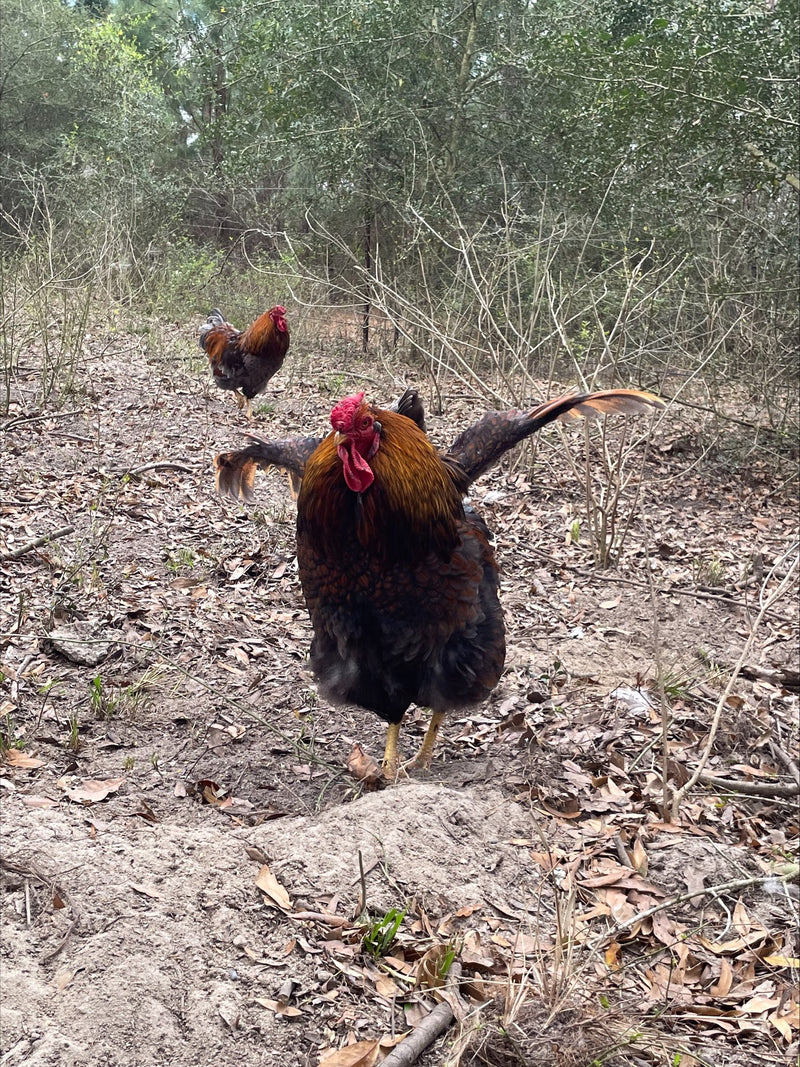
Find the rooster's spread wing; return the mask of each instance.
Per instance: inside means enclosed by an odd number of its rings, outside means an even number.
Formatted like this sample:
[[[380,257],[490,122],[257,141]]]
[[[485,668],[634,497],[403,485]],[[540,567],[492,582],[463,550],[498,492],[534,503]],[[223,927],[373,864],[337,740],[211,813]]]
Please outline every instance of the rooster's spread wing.
[[[646,391],[620,389],[592,393],[566,395],[541,404],[527,412],[513,410],[489,412],[459,435],[444,455],[444,460],[464,473],[466,488],[504,455],[513,446],[551,422],[560,419],[595,416],[614,413],[632,414],[661,409],[665,403]]]

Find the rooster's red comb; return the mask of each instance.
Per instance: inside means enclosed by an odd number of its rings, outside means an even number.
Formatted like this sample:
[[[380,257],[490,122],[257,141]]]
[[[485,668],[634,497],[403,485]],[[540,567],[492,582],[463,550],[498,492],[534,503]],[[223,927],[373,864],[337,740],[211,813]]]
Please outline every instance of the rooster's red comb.
[[[354,430],[356,415],[362,404],[365,395],[363,391],[343,399],[332,410],[330,418],[331,424],[334,430],[344,433],[349,433]]]

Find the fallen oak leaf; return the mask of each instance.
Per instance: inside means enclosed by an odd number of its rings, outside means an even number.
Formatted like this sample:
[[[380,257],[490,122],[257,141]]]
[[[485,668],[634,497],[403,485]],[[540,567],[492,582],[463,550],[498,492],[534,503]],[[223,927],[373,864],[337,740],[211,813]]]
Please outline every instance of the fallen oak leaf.
[[[4,758],[6,763],[12,766],[24,769],[32,769],[40,767],[44,765],[45,761],[36,757],[31,756],[21,750],[12,748],[7,750]]]
[[[726,997],[730,991],[733,983],[733,970],[728,960],[724,956],[721,959],[721,970],[719,979],[709,990],[709,994],[714,997]]]
[[[367,789],[375,789],[382,781],[382,772],[376,760],[365,751],[360,744],[354,743],[347,760],[347,767],[348,773],[363,785]]]
[[[445,965],[448,957],[448,953],[452,953],[452,947],[444,943],[439,943],[430,948],[417,962],[415,987],[432,989],[444,986],[446,979]]]
[[[375,990],[378,995],[387,999],[390,999],[401,994],[402,990],[392,978],[387,975],[379,975],[375,980]]]
[[[285,912],[291,911],[291,900],[286,890],[272,873],[267,865],[263,865],[260,870],[255,885],[266,895],[266,904],[272,904]]]
[[[780,1006],[782,1000],[778,997],[756,996],[741,1005],[740,1011],[755,1014],[760,1014]]]
[[[286,1004],[282,1004],[278,1001],[258,997],[254,998],[255,1003],[267,1008],[277,1014],[289,1018],[293,1018],[301,1016],[304,1014],[302,1010],[296,1007]]]
[[[54,984],[56,991],[60,993],[70,985],[78,971],[63,971],[58,973],[54,980]]]
[[[218,806],[223,802],[228,792],[226,788],[209,779],[202,779],[197,781],[195,788],[199,791],[202,801],[213,806]]]
[[[34,796],[30,795],[22,798],[24,804],[35,809],[46,809],[58,806],[59,802],[46,797]]]
[[[123,777],[117,779],[99,780],[85,779],[81,781],[79,785],[69,788],[62,785],[65,790],[65,794],[70,800],[87,805],[99,802],[105,799],[119,788],[127,780]],[[62,784],[63,780],[57,784]]]
[[[332,1051],[320,1057],[319,1067],[373,1067],[378,1061],[379,1043],[376,1039],[368,1041],[360,1041],[337,1050]]]

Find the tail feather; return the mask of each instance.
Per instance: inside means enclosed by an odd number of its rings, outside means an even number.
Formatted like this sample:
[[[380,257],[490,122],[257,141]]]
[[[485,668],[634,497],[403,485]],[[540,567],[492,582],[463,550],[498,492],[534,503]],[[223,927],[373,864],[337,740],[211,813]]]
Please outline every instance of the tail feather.
[[[604,414],[634,414],[661,409],[665,406],[663,401],[655,395],[645,391],[626,389],[616,389],[561,397],[538,406],[528,413],[526,418],[532,420],[537,424],[531,432],[556,419],[569,419],[597,416]]]
[[[394,411],[411,419],[422,431],[426,430],[423,404],[416,389],[409,386],[400,397],[388,406],[388,410]]]
[[[226,332],[235,332],[233,327],[227,322],[223,314],[219,308],[213,308],[205,322],[199,328],[198,340],[200,347],[205,350],[207,346],[208,335],[214,331],[222,328],[226,328]]]

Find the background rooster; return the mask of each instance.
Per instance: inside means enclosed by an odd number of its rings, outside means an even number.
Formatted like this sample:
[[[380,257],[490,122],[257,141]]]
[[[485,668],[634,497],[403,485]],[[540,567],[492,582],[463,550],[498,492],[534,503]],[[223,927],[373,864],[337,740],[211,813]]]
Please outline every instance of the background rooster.
[[[555,419],[615,412],[633,413],[664,407],[654,395],[628,389],[559,397],[527,412],[490,412],[459,435],[444,455],[437,452],[421,428],[422,408],[413,390],[403,395],[396,412],[370,406],[362,393],[343,399],[330,414],[333,431],[326,438],[256,439],[246,449],[217,456],[217,485],[222,494],[249,500],[256,466],[281,466],[303,480],[298,500],[297,551],[300,579],[314,630],[310,660],[322,694],[334,702],[360,704],[389,723],[383,766],[386,777],[397,778],[399,725],[410,703],[431,707],[433,716],[413,765],[429,766],[437,733],[445,713],[485,700],[500,678],[505,658],[504,624],[498,597],[498,572],[486,525],[462,500],[470,484],[514,445]],[[401,414],[404,405],[417,419]]]
[[[289,346],[289,335],[285,307],[277,305],[261,315],[245,331],[239,331],[227,322],[219,309],[213,309],[206,322],[199,329],[199,345],[207,354],[215,382],[220,388],[233,390],[240,410],[245,405],[247,417],[251,418],[251,399],[263,390],[282,365]]]

